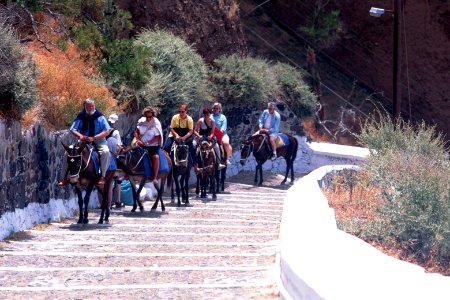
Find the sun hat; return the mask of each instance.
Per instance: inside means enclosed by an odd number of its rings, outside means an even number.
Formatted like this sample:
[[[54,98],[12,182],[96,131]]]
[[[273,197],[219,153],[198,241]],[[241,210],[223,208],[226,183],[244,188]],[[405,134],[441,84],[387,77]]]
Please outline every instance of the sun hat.
[[[118,121],[119,118],[117,114],[111,114],[108,119],[109,122],[113,124]]]

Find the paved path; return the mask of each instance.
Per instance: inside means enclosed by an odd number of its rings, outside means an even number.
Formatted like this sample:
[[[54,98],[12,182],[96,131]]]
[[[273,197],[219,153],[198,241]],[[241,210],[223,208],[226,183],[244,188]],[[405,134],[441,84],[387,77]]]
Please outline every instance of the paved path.
[[[84,227],[76,224],[76,218],[71,218],[59,223],[38,226],[31,230],[15,234],[12,238],[0,243],[0,299],[90,299],[102,296],[114,299],[274,299],[278,297],[276,288],[277,272],[275,260],[283,200],[286,190],[263,187],[256,187],[239,183],[228,184],[227,193],[219,194],[217,201],[192,198],[190,207],[176,208],[165,196],[166,212],[149,212],[152,203],[145,202],[145,213],[131,213],[128,207],[118,211],[113,211],[110,225],[96,225],[99,210],[91,210],[90,218],[91,224]]]

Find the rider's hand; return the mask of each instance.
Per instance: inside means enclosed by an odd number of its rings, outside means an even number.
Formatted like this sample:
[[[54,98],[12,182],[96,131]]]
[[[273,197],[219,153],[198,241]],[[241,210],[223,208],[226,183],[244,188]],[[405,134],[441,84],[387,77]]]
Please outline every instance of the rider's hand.
[[[212,138],[213,137],[208,135],[207,137],[207,141],[211,141]]]
[[[140,139],[138,142],[137,140],[137,145],[141,146],[141,147],[145,146],[145,142],[144,144]]]
[[[85,141],[89,142],[90,143],[94,141],[94,138],[93,137],[85,136]]]

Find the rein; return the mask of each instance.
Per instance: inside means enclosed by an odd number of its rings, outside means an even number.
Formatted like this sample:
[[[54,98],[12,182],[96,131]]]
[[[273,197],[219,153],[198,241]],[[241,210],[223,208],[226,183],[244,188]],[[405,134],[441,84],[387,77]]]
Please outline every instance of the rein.
[[[144,156],[146,152],[143,152],[141,156],[135,166],[130,169],[134,169],[133,170],[137,168],[137,167],[140,163]],[[131,161],[131,155],[133,154],[129,153],[128,153],[129,154],[128,156],[129,158],[128,163],[132,162]]]
[[[79,177],[79,175],[82,171],[86,170],[89,165],[91,158],[93,149],[91,148],[89,151],[89,155],[88,159],[86,163],[86,165],[82,170],[82,165],[84,164],[80,163],[79,171],[74,175],[70,175],[69,173],[69,177],[72,178]],[[79,157],[82,158],[82,154],[74,155],[69,155],[68,153],[67,157],[72,159],[75,158]],[[84,161],[81,159],[82,162]]]
[[[188,156],[187,154],[186,157],[185,159],[178,159],[177,153],[178,145],[175,144],[175,142],[172,146],[171,152],[172,150],[174,154],[174,160],[175,166],[179,167],[180,166],[187,166]],[[190,152],[185,152],[188,154]]]

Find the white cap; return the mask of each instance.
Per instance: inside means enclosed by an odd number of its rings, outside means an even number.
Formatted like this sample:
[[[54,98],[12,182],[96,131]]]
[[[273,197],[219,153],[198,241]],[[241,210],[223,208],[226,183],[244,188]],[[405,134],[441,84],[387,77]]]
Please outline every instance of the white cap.
[[[117,114],[111,114],[108,119],[109,122],[113,124],[118,121],[119,118]]]

